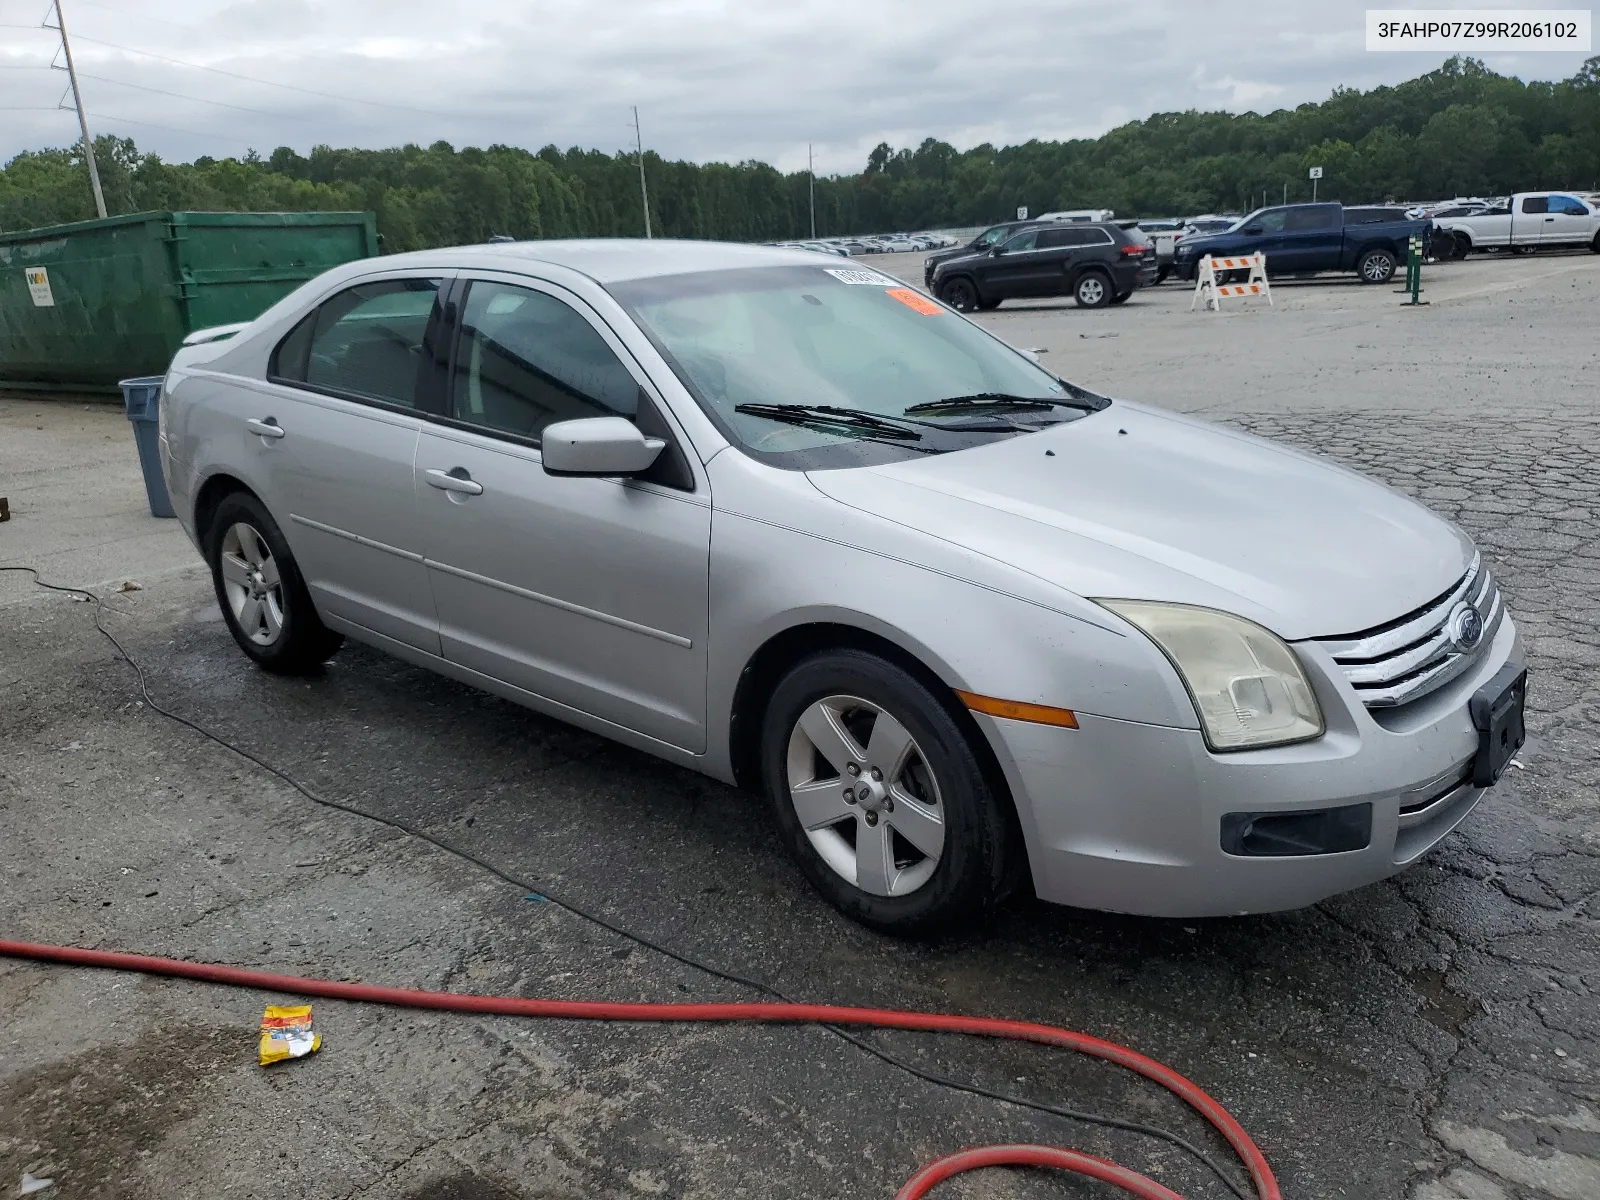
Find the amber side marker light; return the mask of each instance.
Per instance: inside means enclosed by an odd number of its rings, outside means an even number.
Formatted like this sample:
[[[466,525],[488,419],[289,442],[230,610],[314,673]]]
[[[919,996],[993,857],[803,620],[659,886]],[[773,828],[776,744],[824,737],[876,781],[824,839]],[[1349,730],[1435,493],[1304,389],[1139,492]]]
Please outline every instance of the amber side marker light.
[[[1074,712],[1068,709],[1036,704],[1005,700],[957,690],[956,694],[969,710],[993,716],[1028,722],[1073,729],[1080,728]]]

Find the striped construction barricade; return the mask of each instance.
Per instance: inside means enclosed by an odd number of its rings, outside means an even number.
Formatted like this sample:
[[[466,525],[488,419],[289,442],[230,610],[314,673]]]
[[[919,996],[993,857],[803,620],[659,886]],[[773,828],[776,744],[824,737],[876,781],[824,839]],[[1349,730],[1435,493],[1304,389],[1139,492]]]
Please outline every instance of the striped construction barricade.
[[[1199,263],[1190,311],[1203,302],[1206,309],[1220,311],[1224,298],[1252,299],[1265,298],[1270,306],[1272,302],[1270,287],[1266,274],[1264,253],[1259,252],[1250,255],[1236,256],[1205,256]],[[1247,278],[1242,282],[1222,283],[1219,276],[1237,271],[1248,271]]]

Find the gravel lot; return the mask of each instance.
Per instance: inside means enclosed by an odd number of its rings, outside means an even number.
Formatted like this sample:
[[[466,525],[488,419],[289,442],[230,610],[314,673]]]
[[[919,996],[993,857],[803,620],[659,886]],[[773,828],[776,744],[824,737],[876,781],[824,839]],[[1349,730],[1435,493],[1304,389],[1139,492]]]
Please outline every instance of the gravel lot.
[[[964,1011],[1056,1022],[1125,1042],[1172,1064],[1220,1098],[1260,1141],[1293,1200],[1596,1200],[1600,1187],[1600,422],[1596,407],[1600,256],[1470,260],[1428,269],[1424,308],[1404,309],[1395,291],[1335,281],[1277,287],[1276,304],[1190,314],[1188,289],[1170,284],[1092,313],[1049,301],[1007,304],[982,323],[1083,385],[1211,418],[1336,457],[1427,501],[1478,538],[1522,626],[1532,665],[1530,740],[1522,764],[1430,858],[1397,879],[1295,914],[1170,923],[1019,904],[991,927],[927,945],[888,942],[842,921],[804,886],[751,798],[363,649],[348,646],[321,678],[289,682],[254,671],[228,638],[195,555],[174,525],[145,515],[130,436],[118,409],[58,401],[0,400],[0,487],[15,515],[0,527],[0,565],[35,563],[53,580],[104,591],[107,624],[144,666],[154,695],[320,791],[411,823],[654,939],[807,999]],[[599,1026],[421,1014],[318,1001],[321,1054],[268,1072],[254,1065],[261,994],[0,961],[0,1191],[28,1172],[57,1179],[47,1197],[352,1197],[475,1200],[515,1197],[888,1197],[925,1157],[980,1140],[1036,1140],[1076,1145],[1150,1172],[1193,1200],[1228,1194],[1181,1153],[1133,1135],[1091,1129],[926,1085],[816,1029]],[[133,673],[95,629],[95,610],[4,573],[0,588],[0,936],[122,949],[404,986],[614,999],[744,999],[748,994],[623,941],[454,857],[360,818],[315,807],[279,780],[142,706]],[[1007,1091],[1203,1133],[1178,1105],[1106,1067],[1037,1049],[883,1034],[880,1042],[924,1066]],[[949,1197],[1105,1197],[1107,1190],[1048,1175],[987,1172],[944,1186]],[[919,255],[873,260],[920,283]]]

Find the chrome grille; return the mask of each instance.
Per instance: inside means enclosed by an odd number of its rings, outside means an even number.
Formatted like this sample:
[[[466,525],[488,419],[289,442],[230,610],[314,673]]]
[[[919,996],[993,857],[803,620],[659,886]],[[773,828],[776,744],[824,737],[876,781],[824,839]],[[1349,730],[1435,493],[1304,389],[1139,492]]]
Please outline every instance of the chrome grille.
[[[1492,641],[1506,613],[1498,589],[1476,552],[1468,570],[1452,589],[1425,606],[1398,619],[1362,633],[1319,639],[1368,708],[1395,707],[1427,694],[1466,670]],[[1475,609],[1484,629],[1475,646],[1464,651],[1452,637],[1452,618],[1463,605]]]

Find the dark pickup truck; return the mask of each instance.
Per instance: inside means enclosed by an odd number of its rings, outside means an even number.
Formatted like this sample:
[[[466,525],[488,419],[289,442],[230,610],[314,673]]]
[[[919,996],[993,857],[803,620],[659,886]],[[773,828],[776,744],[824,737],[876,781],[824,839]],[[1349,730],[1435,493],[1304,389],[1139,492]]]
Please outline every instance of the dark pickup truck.
[[[1426,244],[1432,225],[1428,219],[1371,220],[1372,209],[1348,210],[1336,202],[1268,207],[1251,213],[1226,232],[1180,240],[1175,253],[1174,270],[1182,279],[1194,280],[1203,256],[1226,257],[1264,252],[1269,276],[1330,271],[1355,272],[1365,283],[1387,283],[1407,254],[1409,239],[1420,235]]]

